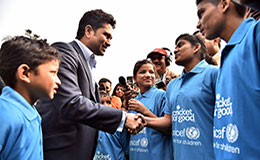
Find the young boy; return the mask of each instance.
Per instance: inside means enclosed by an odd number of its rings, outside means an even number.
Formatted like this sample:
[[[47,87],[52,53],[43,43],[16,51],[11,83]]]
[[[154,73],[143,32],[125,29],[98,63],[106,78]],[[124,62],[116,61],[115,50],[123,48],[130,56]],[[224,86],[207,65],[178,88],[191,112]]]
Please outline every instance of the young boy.
[[[125,160],[127,155],[128,155],[128,143],[127,139],[129,135],[125,133],[127,132],[124,128],[123,132],[118,132],[118,131],[113,134],[108,133],[101,131],[99,131],[98,141],[94,158],[94,160],[107,159],[116,159]],[[105,105],[112,107],[111,102],[111,98],[108,94],[108,93],[104,91],[100,91],[100,99],[102,104]]]
[[[217,160],[230,159],[259,159],[260,155],[260,139],[259,135],[260,131],[259,125],[260,121],[259,112],[260,114],[260,21],[256,21],[252,18],[244,19],[246,8],[237,4],[231,0],[197,0],[197,13],[199,18],[198,27],[203,35],[208,39],[219,37],[225,40],[227,44],[222,52],[221,58],[221,62],[216,83],[216,100],[214,113],[213,140],[214,153]]]
[[[100,96],[101,104],[112,107],[111,102],[111,98],[109,94],[105,91],[100,91]]]
[[[42,136],[41,123],[41,118],[34,106],[35,102],[40,98],[53,98],[56,91],[61,82],[57,76],[58,68],[59,68],[60,56],[57,50],[51,47],[43,40],[37,40],[28,38],[21,36],[17,36],[3,43],[0,50],[0,75],[2,78],[6,85],[3,89],[0,98],[0,159],[11,160],[42,160],[43,158]]]

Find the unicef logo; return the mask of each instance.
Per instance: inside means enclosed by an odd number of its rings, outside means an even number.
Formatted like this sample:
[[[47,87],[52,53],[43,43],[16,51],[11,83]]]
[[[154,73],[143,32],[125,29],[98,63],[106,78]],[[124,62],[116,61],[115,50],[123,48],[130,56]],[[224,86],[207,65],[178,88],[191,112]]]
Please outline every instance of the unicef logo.
[[[226,137],[227,137],[228,142],[233,143],[238,139],[238,136],[239,134],[237,126],[235,124],[231,124],[231,123],[227,125]]]
[[[143,147],[147,147],[148,143],[148,139],[146,138],[142,138],[141,141],[141,146]]]
[[[194,139],[195,140],[199,138],[200,136],[200,132],[198,128],[193,127],[189,127],[187,128],[186,129],[186,136],[190,139]]]

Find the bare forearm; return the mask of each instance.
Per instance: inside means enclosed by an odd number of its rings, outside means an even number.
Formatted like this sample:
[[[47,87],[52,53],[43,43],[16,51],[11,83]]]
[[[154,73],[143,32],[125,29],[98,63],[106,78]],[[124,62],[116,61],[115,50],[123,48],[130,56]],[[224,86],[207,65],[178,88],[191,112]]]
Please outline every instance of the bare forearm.
[[[167,135],[171,135],[171,127],[172,129],[171,119],[170,115],[167,115],[167,114],[163,117],[155,118],[149,117],[145,117],[145,120],[147,124],[146,123],[146,127],[149,127],[157,130]]]
[[[142,115],[153,118],[157,118],[157,116],[148,109],[147,109],[141,113],[144,114]]]

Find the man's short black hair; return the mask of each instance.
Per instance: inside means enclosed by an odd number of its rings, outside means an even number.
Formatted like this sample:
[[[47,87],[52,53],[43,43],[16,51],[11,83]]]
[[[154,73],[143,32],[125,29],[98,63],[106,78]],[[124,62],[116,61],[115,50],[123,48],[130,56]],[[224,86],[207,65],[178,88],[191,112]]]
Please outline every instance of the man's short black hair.
[[[235,2],[231,0],[234,4],[235,6],[235,8],[237,12],[240,17],[244,17],[246,13],[247,9],[246,7]],[[196,0],[196,5],[197,5],[202,2],[205,1],[209,2],[215,5],[218,5],[220,1],[221,0]]]
[[[80,40],[84,35],[85,33],[85,27],[88,25],[90,25],[93,29],[95,31],[100,28],[104,27],[105,24],[110,24],[114,30],[116,23],[116,22],[113,16],[112,15],[105,12],[100,9],[95,9],[97,10],[93,10],[86,12],[80,20],[77,33],[76,39]]]
[[[112,84],[112,83],[109,79],[105,78],[101,78],[98,83],[100,86],[101,84],[102,83],[109,82],[111,86]]]

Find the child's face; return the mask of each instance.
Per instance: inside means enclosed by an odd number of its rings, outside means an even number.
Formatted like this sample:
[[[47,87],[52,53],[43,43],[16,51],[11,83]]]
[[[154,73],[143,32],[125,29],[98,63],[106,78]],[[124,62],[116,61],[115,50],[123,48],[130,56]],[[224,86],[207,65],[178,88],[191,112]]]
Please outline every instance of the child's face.
[[[61,82],[57,75],[59,67],[59,61],[57,60],[52,60],[50,61],[40,65],[36,68],[36,71],[30,71],[30,86],[29,86],[31,94],[35,94],[32,96],[36,96],[39,98],[48,97],[52,99],[57,91],[58,87],[61,83]]]
[[[134,78],[135,82],[137,83],[139,88],[150,88],[154,85],[155,81],[155,71],[153,65],[148,63],[149,64],[143,64],[139,69],[137,72],[136,76]]]
[[[105,83],[100,83],[104,85],[105,89],[105,90],[110,96],[111,87],[111,83],[107,82],[103,82]]]
[[[111,106],[111,100],[109,96],[104,96],[106,97],[102,96],[101,97],[101,104],[108,106]]]

